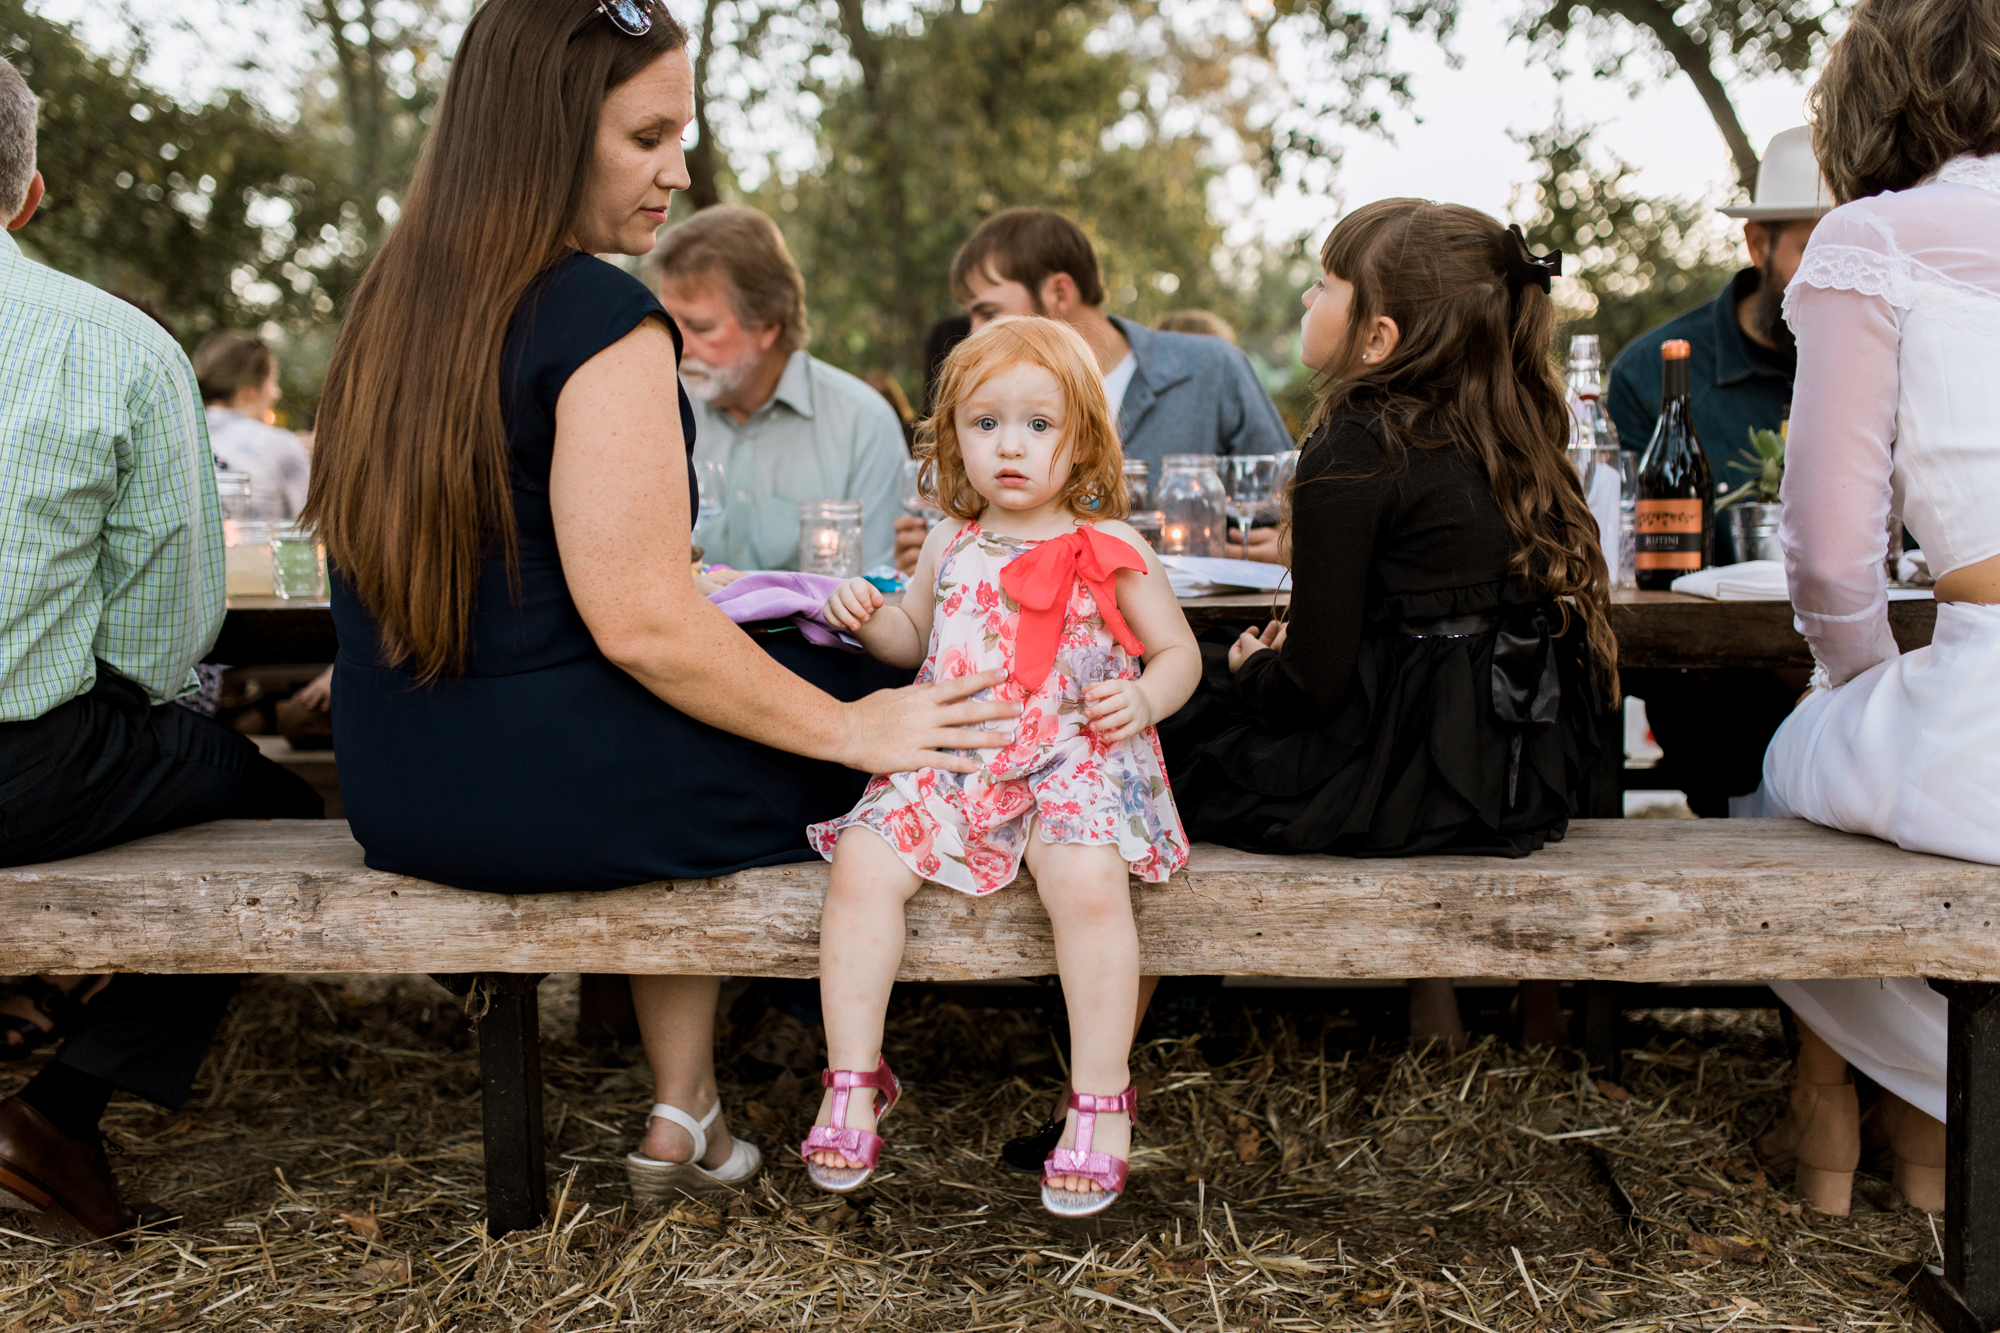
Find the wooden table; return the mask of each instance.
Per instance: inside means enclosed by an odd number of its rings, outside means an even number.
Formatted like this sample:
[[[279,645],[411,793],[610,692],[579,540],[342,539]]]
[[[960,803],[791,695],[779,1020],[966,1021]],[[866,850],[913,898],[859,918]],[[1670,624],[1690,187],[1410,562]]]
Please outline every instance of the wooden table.
[[[1805,642],[1792,626],[1792,610],[1787,602],[1718,602],[1673,593],[1621,592],[1614,597],[1613,626],[1619,642],[1622,669],[1669,669],[1810,667],[1813,663]],[[338,646],[329,608],[324,604],[265,597],[233,598],[210,660],[236,665],[329,662]],[[1286,594],[1242,593],[1185,599],[1180,603],[1197,633],[1216,625],[1267,620],[1274,609],[1289,603]],[[1935,603],[1928,598],[1890,603],[1891,626],[1904,651],[1929,644],[1935,621]]]

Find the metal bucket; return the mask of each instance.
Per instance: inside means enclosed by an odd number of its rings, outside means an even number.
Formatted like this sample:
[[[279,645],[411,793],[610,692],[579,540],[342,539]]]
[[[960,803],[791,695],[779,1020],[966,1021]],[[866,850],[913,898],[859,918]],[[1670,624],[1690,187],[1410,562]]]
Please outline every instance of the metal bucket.
[[[1783,505],[1745,502],[1720,511],[1716,516],[1714,564],[1721,566],[1756,560],[1770,560],[1782,563],[1784,556],[1779,534]]]

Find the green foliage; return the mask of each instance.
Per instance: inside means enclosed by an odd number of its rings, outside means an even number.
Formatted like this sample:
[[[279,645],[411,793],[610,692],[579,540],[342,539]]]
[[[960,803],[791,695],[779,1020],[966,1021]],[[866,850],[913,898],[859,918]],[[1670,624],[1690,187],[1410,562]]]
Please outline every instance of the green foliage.
[[[1786,445],[1785,438],[1778,431],[1751,429],[1748,433],[1750,447],[1740,451],[1740,460],[1731,460],[1728,467],[1751,477],[1743,485],[1719,498],[1715,506],[1718,510],[1753,498],[1757,503],[1772,504],[1780,502]]]
[[[70,29],[29,12],[21,0],[0,0],[0,29],[9,33],[3,48],[42,100],[38,157],[49,191],[41,210],[17,238],[34,257],[89,281],[149,298],[172,318],[189,345],[213,328],[312,323],[333,312],[333,296],[360,256],[360,238],[349,230],[341,197],[320,187],[316,149],[233,92],[204,105],[182,106],[140,82],[123,65],[89,52]]]
[[[391,219],[443,76],[442,22],[434,0],[404,0],[394,18],[375,0],[356,0],[308,5],[304,16],[328,43],[325,65],[308,83],[297,123],[276,121],[241,92],[225,91],[203,104],[179,103],[138,79],[130,63],[92,53],[71,27],[42,17],[24,0],[0,0],[0,46],[42,100],[38,150],[49,194],[33,222],[16,237],[35,259],[97,285],[147,298],[170,318],[190,351],[212,329],[258,330],[277,347],[291,421],[309,421],[339,311]]]
[[[1542,168],[1542,176],[1516,200],[1529,203],[1525,231],[1535,249],[1559,248],[1565,255],[1565,278],[1558,281],[1557,300],[1571,314],[1561,334],[1594,333],[1599,336],[1607,366],[1637,336],[1719,293],[1738,267],[1737,245],[1713,208],[1703,203],[1641,194],[1637,184],[1638,169],[1614,155],[1601,164],[1593,151],[1590,128],[1559,125],[1522,139]]]
[[[1687,77],[1704,103],[1733,160],[1745,192],[1754,185],[1759,155],[1741,124],[1728,91],[1731,82],[1776,73],[1800,75],[1812,67],[1831,38],[1834,18],[1851,0],[1531,0],[1514,27],[1515,36],[1529,39],[1550,62],[1579,36],[1585,39],[1593,55],[1597,78],[1620,78],[1636,85],[1644,79],[1631,66],[1648,62]]]
[[[978,222],[1001,208],[1026,203],[1059,209],[1078,219],[1100,248],[1112,314],[1149,322],[1173,308],[1230,304],[1211,262],[1222,238],[1206,207],[1212,169],[1203,162],[1203,139],[1166,130],[1145,110],[1142,65],[1124,53],[1096,50],[1089,39],[1111,8],[1057,0],[991,0],[974,12],[935,12],[906,28],[874,33],[854,22],[844,28],[861,70],[860,78],[808,84],[822,100],[816,165],[793,180],[774,175],[748,200],[778,219],[806,275],[819,354],[851,368],[883,368],[916,385],[921,338],[929,323],[958,309],[947,284],[951,256]]]

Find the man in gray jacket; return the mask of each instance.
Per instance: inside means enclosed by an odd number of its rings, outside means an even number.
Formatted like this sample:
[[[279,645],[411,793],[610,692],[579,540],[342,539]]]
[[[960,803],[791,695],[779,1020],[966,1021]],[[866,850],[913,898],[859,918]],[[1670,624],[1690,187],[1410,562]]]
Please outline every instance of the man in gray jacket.
[[[1288,429],[1241,349],[1219,338],[1157,331],[1104,313],[1105,287],[1093,243],[1074,221],[1052,210],[1015,207],[982,222],[957,253],[951,271],[951,289],[965,307],[975,330],[1006,315],[1040,315],[1069,323],[1092,349],[1114,406],[1124,457],[1145,461],[1157,481],[1165,456],[1176,454],[1275,454],[1295,448]],[[898,521],[897,557],[902,568],[912,568],[925,532],[920,519]]]

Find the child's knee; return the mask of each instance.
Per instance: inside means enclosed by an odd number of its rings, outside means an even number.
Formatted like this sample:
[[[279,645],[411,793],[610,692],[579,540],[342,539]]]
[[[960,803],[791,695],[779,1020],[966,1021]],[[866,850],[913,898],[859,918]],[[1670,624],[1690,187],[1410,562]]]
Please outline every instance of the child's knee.
[[[1132,916],[1127,877],[1121,862],[1116,874],[1052,875],[1037,880],[1037,891],[1052,919],[1111,921]]]

